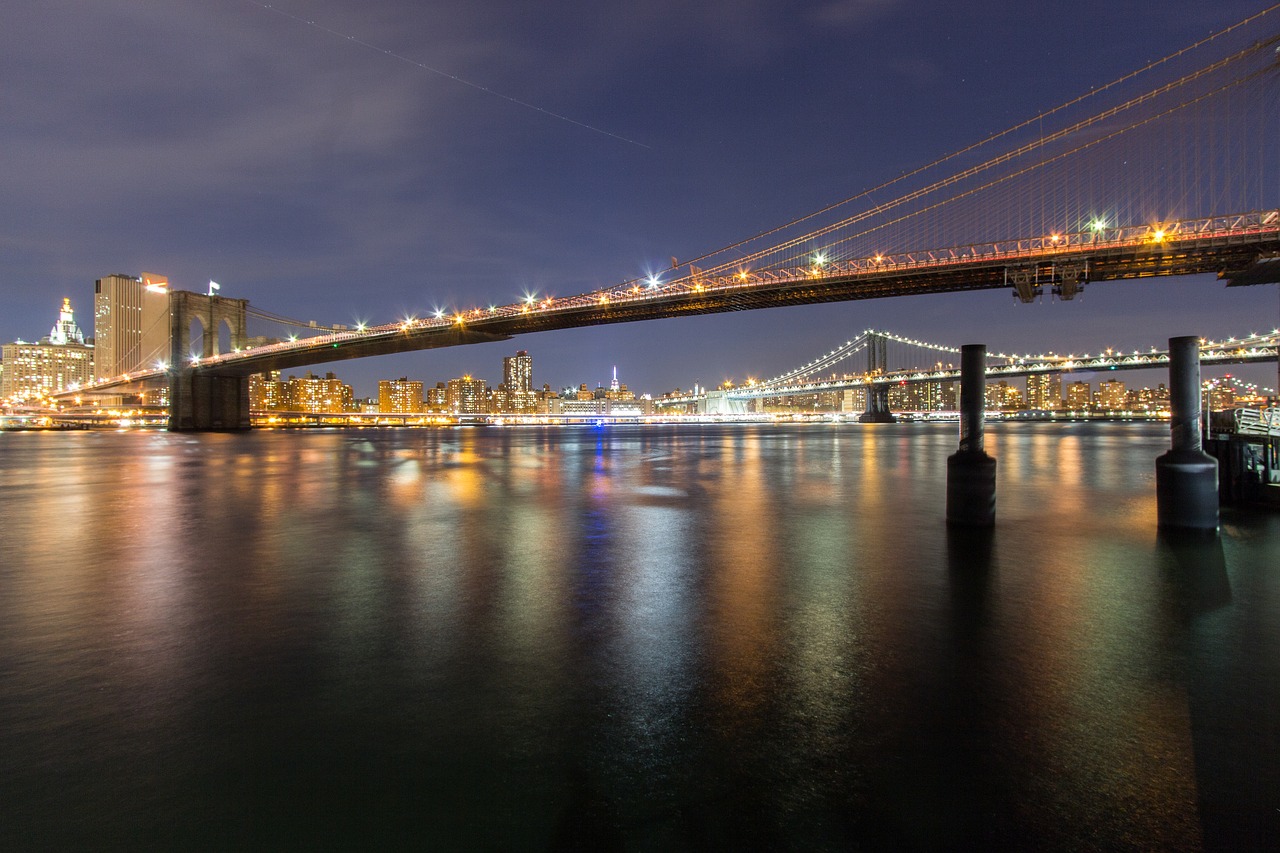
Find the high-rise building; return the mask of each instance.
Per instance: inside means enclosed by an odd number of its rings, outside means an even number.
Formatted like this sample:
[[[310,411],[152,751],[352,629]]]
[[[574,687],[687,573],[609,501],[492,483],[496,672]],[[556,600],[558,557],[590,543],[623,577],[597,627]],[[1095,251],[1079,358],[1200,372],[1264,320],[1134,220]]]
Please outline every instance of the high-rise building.
[[[281,379],[281,371],[275,370],[264,374],[254,374],[249,377],[249,398],[251,411],[288,411],[287,385]]]
[[[427,389],[426,396],[426,410],[435,413],[445,413],[448,409],[447,386],[442,382],[437,382],[433,388]]]
[[[421,413],[424,407],[423,382],[408,380],[405,376],[397,380],[380,380],[379,386],[378,411],[382,413],[409,414]]]
[[[1027,408],[1034,410],[1051,411],[1062,408],[1062,384],[1061,373],[1043,373],[1027,376]]]
[[[1128,399],[1129,408],[1140,411],[1158,412],[1169,409],[1169,392],[1164,383],[1159,383],[1157,388],[1144,387],[1135,391],[1128,391]]]
[[[890,411],[917,411],[917,402],[913,387],[904,381],[887,386],[887,399]]]
[[[635,399],[635,394],[629,390],[625,383],[620,383],[618,379],[616,365],[613,369],[612,379],[608,389],[598,396],[602,396],[606,399],[614,401],[630,401]]]
[[[165,277],[144,272],[142,278],[116,274],[95,281],[94,329],[95,343],[94,377],[104,379],[154,367],[157,363],[169,361],[170,355],[170,317],[168,283]]]
[[[1206,399],[1208,407],[1211,411],[1225,411],[1235,407],[1235,390],[1229,382],[1220,382],[1216,380],[1203,382],[1204,388],[1201,395]]]
[[[1081,381],[1074,381],[1067,387],[1067,408],[1072,411],[1089,411],[1092,407],[1092,396],[1090,383]]]
[[[1127,398],[1125,382],[1115,379],[1100,382],[1098,397],[1098,407],[1104,411],[1122,411],[1126,409]]]
[[[339,413],[356,411],[353,387],[343,383],[331,372],[320,378],[308,371],[301,379],[293,376],[288,377],[286,394],[289,411],[316,413]]]
[[[1011,411],[1023,409],[1025,405],[1022,392],[1011,385],[1004,379],[987,383],[985,389],[985,407],[990,410]]]
[[[906,387],[906,405],[902,411],[940,411],[945,409],[944,402],[944,383],[936,381],[914,382]]]
[[[532,357],[524,350],[503,359],[503,384],[506,393],[499,403],[499,408],[515,413],[532,413],[536,407],[536,400],[532,384]]]
[[[466,375],[449,381],[446,390],[446,406],[449,412],[456,414],[485,414],[488,410],[488,387],[486,381]]]
[[[0,347],[0,360],[5,368],[0,373],[0,398],[32,400],[88,382],[92,379],[94,367],[94,347],[85,345],[83,336],[75,322],[69,299],[64,298],[58,322],[47,336],[38,343],[15,342]]]
[[[69,298],[64,297],[58,321],[51,330],[48,340],[50,344],[61,346],[71,343],[84,345],[85,341],[80,328],[75,322],[74,315]]]

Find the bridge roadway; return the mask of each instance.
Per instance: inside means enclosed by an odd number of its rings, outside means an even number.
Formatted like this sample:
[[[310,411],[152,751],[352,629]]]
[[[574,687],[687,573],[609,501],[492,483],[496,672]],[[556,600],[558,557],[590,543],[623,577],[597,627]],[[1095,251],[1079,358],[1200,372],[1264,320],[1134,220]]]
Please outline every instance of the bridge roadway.
[[[1155,225],[1118,227],[937,250],[878,255],[843,261],[766,270],[743,270],[727,275],[690,274],[667,283],[639,281],[569,297],[551,297],[317,336],[194,360],[187,366],[197,374],[237,376],[376,355],[510,339],[516,335],[584,326],[793,305],[1009,287],[1016,287],[1025,298],[1050,285],[1068,299],[1082,283],[1157,276],[1213,273],[1233,284],[1276,280],[1258,260],[1280,253],[1280,209]],[[163,378],[169,371],[158,368],[110,380],[72,393],[90,393]]]

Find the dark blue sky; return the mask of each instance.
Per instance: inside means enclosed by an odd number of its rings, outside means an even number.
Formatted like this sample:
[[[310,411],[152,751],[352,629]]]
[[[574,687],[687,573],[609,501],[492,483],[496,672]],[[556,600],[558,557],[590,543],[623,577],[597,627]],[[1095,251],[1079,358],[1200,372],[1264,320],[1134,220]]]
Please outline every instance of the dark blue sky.
[[[1105,82],[1262,9],[1254,2],[1079,3],[789,2],[718,0],[622,4],[348,0],[281,0],[268,7],[246,0],[43,0],[9,5],[0,32],[0,200],[0,340],[46,335],[62,296],[70,296],[88,331],[94,278],[113,272],[167,274],[176,287],[202,290],[208,279],[274,313],[324,322],[385,321],[434,308],[515,301],[526,290],[567,296],[700,254],[857,192]],[[1145,348],[1178,334],[1236,335],[1280,324],[1276,286],[1227,290],[1209,278],[1090,285],[1081,300],[1022,305],[1002,291],[769,310],[533,335],[513,342],[343,363],[331,369],[369,395],[377,379],[405,375],[434,382],[467,372],[499,380],[501,357],[521,347],[532,351],[537,384],[607,383],[612,364],[635,390],[653,392],[783,371],[871,326],[945,343],[985,342],[994,350]],[[483,92],[423,65],[488,88]]]

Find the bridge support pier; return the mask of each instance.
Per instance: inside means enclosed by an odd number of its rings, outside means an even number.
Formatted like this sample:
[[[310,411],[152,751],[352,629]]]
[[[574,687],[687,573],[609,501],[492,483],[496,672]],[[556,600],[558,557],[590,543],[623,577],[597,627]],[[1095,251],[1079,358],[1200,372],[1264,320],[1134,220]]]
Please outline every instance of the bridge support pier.
[[[946,518],[949,524],[973,527],[992,527],[995,520],[996,460],[984,451],[984,439],[986,346],[979,344],[963,346],[961,356],[960,429],[959,448],[947,461]]]
[[[745,414],[747,410],[746,402],[742,400],[735,400],[730,398],[727,392],[721,391],[707,391],[698,408],[698,414],[723,415],[736,415]]]
[[[188,369],[170,371],[169,391],[170,411],[168,431],[248,430],[250,426],[249,377],[230,375],[211,375]]]
[[[1171,450],[1156,459],[1157,520],[1161,530],[1197,531],[1216,534],[1219,522],[1218,461],[1202,451],[1199,339],[1193,335],[1169,339]]]
[[[866,385],[866,409],[863,414],[859,416],[859,421],[863,423],[895,423],[896,419],[889,408],[888,397],[888,386],[883,384]]]

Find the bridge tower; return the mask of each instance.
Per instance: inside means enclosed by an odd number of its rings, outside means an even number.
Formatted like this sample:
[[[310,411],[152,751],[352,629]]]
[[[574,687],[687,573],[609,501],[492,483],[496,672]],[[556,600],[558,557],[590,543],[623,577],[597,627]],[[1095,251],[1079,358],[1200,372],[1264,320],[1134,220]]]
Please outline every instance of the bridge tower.
[[[873,380],[866,385],[866,409],[858,420],[863,423],[892,423],[896,421],[889,408],[888,397],[889,385],[882,383],[877,383]],[[888,365],[887,351],[888,337],[878,332],[870,331],[866,333],[867,373],[870,378],[886,373]]]
[[[218,372],[216,368],[204,368],[191,362],[191,325],[198,321],[203,330],[201,360],[218,355],[219,327],[224,324],[229,328],[231,347],[239,349],[247,344],[247,300],[228,298],[185,291],[170,291],[170,307],[169,430],[237,430],[250,428],[249,412],[248,377],[230,372]]]

